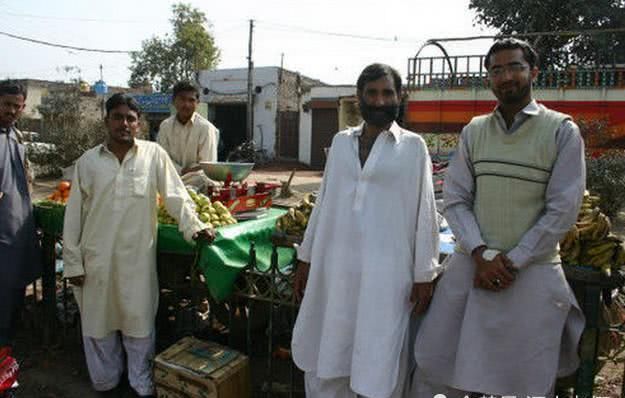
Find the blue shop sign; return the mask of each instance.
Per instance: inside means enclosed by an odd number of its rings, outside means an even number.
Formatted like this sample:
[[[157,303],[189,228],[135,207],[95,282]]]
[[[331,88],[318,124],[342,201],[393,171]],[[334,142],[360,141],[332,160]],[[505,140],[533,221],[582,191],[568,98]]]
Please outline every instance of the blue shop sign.
[[[170,113],[170,105],[172,101],[172,94],[154,93],[156,94],[140,95],[133,95],[133,98],[137,101],[142,112],[147,113]]]

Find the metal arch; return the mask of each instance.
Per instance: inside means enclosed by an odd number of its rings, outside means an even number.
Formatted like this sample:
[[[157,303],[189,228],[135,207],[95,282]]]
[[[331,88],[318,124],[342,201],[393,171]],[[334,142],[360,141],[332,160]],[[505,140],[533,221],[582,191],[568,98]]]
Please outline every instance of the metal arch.
[[[446,50],[443,45],[438,42],[437,39],[429,39],[419,48],[415,55],[413,59],[417,59],[417,58],[423,49],[428,46],[433,45],[440,49],[444,56],[449,68],[451,72],[451,82],[454,83],[456,75],[454,70],[449,56]]]

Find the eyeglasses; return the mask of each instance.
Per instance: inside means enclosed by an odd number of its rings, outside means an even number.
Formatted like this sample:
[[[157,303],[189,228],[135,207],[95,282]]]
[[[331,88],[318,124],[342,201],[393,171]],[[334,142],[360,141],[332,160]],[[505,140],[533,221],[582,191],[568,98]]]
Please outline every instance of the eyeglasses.
[[[523,64],[518,63],[508,64],[510,65],[498,66],[494,67],[489,70],[488,73],[490,77],[498,77],[502,76],[505,72],[509,72],[512,74],[517,74],[522,72],[528,68],[528,66]]]

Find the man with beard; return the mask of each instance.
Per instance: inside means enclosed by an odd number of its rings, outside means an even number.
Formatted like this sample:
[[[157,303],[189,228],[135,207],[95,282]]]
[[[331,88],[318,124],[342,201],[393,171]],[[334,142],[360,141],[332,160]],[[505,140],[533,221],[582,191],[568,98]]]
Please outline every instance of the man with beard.
[[[157,140],[169,155],[184,183],[201,189],[212,183],[203,172],[199,166],[199,162],[206,161],[217,161],[217,156],[219,137],[219,132],[211,123],[196,112],[199,99],[199,93],[197,89],[191,82],[182,81],[175,84],[173,91],[173,102],[177,113],[168,118],[161,123]]]
[[[134,139],[140,128],[138,104],[128,95],[116,94],[107,100],[105,121],[108,132],[107,142],[86,152],[77,161],[65,214],[64,233],[64,275],[74,286],[74,294],[80,310],[83,342],[88,369],[94,389],[106,396],[116,396],[126,357],[129,382],[138,396],[152,396],[153,386],[150,362],[154,354],[154,323],[159,295],[156,265],[157,217],[157,192],[161,196],[168,212],[176,219],[186,240],[201,238],[211,241],[214,235],[196,216],[193,203],[166,152],[156,143]]]
[[[438,230],[429,156],[424,140],[416,134],[401,128],[395,121],[398,115],[401,92],[401,79],[398,73],[388,65],[372,64],[364,69],[357,81],[358,101],[364,124],[336,133],[329,152],[321,188],[302,243],[298,250],[298,261],[295,278],[295,292],[299,299],[303,298],[293,333],[292,347],[294,361],[304,372],[307,398],[354,398],[358,396],[372,398],[400,397],[404,390],[409,358],[409,324],[411,312],[422,313],[428,306],[433,290],[433,282],[438,272]]]
[[[538,74],[536,53],[527,43],[512,38],[495,42],[486,56],[485,64],[498,105],[491,114],[474,118],[463,130],[458,150],[447,172],[444,189],[445,215],[457,239],[457,250],[452,256],[438,285],[429,311],[420,327],[415,347],[417,366],[413,397],[430,398],[436,394],[463,397],[469,392],[498,396],[552,396],[556,378],[574,372],[578,366],[577,346],[584,324],[583,316],[563,273],[558,252],[558,242],[576,221],[585,185],[584,147],[578,128],[568,116],[548,109],[532,99],[532,82]]]
[[[15,81],[1,81],[0,86],[0,256],[1,262],[0,271],[0,348],[11,344],[14,332],[15,322],[24,299],[25,287],[41,274],[41,258],[36,233],[29,188],[30,182],[29,169],[22,140],[22,134],[15,126],[25,106],[27,91],[25,87]]]

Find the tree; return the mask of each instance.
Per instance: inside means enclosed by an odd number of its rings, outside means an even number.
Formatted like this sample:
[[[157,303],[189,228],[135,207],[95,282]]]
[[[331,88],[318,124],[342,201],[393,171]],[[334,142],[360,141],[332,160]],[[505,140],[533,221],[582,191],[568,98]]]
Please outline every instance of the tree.
[[[38,110],[42,117],[42,123],[41,140],[46,143],[42,145],[34,145],[29,148],[29,158],[37,167],[41,175],[59,175],[62,169],[69,166],[87,150],[104,141],[106,134],[102,120],[86,117],[84,110],[84,97],[81,93],[79,83],[74,83],[51,91],[43,98]]]
[[[625,0],[509,0],[470,0],[469,8],[477,13],[476,22],[480,24],[498,29],[501,34],[519,34],[532,32],[569,31],[621,28],[625,26]],[[621,63],[625,63],[625,32],[592,35],[562,36],[536,36],[527,38],[534,46],[539,53],[541,61],[541,67],[545,68],[550,66],[557,68],[573,63],[582,66],[591,66]]]
[[[169,20],[173,27],[173,34],[167,34],[163,37],[153,37],[143,42],[141,51],[132,54],[131,73],[129,83],[130,87],[140,87],[148,84],[158,91],[164,92],[170,89],[177,80],[194,80],[195,72],[204,69],[213,69],[219,61],[220,52],[215,43],[213,36],[207,28],[211,26],[203,12],[187,4],[180,3],[172,6],[173,17]]]

